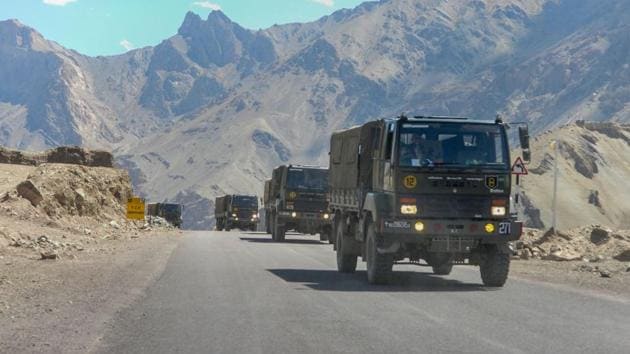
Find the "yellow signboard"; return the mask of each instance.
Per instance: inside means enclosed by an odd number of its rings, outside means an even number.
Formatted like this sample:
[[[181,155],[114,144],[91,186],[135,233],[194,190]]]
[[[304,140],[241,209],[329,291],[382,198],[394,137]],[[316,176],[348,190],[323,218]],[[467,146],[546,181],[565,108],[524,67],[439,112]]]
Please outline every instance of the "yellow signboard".
[[[135,197],[128,199],[127,207],[127,218],[131,220],[145,220],[145,200],[141,198]]]

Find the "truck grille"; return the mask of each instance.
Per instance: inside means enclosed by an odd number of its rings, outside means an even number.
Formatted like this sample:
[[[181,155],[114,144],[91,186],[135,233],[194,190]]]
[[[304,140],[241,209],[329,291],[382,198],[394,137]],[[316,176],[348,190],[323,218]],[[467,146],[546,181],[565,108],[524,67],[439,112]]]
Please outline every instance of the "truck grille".
[[[419,214],[426,217],[455,218],[461,218],[490,217],[491,200],[487,197],[463,196],[454,197],[450,195],[437,196],[430,196],[419,198],[418,205],[420,210]]]
[[[294,201],[294,211],[304,211],[321,212],[326,211],[327,208],[326,201],[322,200],[302,200],[298,199]]]
[[[258,211],[252,210],[240,210],[237,212],[236,213],[240,220],[241,219],[249,219]]]

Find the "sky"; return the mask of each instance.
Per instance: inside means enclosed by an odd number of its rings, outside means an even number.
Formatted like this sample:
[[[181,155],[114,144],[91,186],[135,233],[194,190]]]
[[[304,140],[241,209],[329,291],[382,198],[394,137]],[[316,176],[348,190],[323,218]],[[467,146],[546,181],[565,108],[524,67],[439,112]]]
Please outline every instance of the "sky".
[[[131,49],[157,44],[176,33],[188,11],[196,12],[204,18],[213,10],[221,10],[235,22],[246,28],[253,29],[267,28],[275,24],[312,21],[342,8],[353,8],[364,0],[121,0],[0,0],[0,20],[15,19],[35,29],[49,39],[57,42],[66,47],[91,56],[119,54]]]

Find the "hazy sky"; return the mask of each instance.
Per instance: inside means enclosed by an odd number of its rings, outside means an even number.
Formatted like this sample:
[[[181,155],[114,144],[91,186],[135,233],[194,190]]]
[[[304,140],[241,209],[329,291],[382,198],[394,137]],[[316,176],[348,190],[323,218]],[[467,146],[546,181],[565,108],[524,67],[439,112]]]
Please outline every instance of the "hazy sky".
[[[247,28],[253,29],[266,28],[274,24],[311,21],[342,8],[350,8],[360,4],[363,0],[171,0],[0,0],[0,20],[10,19],[14,18],[27,25],[33,27],[46,37],[81,53],[95,56],[121,53],[128,49],[150,45],[154,45],[176,33],[187,11],[193,11],[205,18],[212,9],[220,9],[234,21]]]

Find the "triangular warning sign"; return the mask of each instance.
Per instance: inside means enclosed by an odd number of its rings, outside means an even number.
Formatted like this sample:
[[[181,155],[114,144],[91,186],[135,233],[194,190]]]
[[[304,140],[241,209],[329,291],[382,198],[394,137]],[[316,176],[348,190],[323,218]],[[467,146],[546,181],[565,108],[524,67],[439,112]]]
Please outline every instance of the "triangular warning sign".
[[[528,173],[527,169],[521,157],[518,157],[512,166],[512,174],[519,175],[527,175]]]

